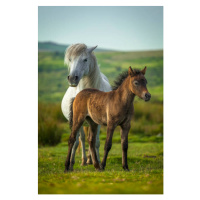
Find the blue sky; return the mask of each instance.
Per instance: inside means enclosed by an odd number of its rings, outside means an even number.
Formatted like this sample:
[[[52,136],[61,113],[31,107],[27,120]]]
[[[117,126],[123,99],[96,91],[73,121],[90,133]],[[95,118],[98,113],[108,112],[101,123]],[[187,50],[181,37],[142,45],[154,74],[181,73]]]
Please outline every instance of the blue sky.
[[[163,49],[163,6],[131,6],[109,7],[99,6],[93,7],[89,6],[73,7],[68,6],[56,7],[44,6],[42,7],[38,7],[38,41],[51,41],[63,44],[67,44],[84,43],[89,46],[99,45],[98,47],[116,50],[122,50],[126,51],[137,50],[146,50]]]

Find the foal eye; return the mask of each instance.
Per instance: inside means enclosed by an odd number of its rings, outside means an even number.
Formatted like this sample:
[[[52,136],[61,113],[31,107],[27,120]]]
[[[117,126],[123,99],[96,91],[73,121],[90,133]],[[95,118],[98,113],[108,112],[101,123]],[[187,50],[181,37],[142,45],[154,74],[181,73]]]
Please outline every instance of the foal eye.
[[[139,82],[135,81],[134,83],[135,85],[139,85]]]
[[[71,61],[71,59],[69,58],[70,63]]]
[[[82,60],[85,62],[87,62],[87,59]]]

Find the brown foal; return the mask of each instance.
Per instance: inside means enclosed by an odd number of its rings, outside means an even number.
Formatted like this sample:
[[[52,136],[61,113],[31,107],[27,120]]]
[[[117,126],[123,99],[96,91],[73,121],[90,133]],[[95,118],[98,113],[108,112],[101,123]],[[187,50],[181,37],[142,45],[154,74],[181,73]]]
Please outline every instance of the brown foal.
[[[144,76],[146,71],[146,67],[142,70],[133,70],[130,66],[127,74],[127,72],[120,75],[118,79],[115,83],[116,85],[111,92],[103,92],[96,89],[85,89],[80,92],[72,101],[70,122],[71,128],[71,134],[68,143],[68,153],[67,158],[65,164],[65,171],[73,170],[73,163],[70,163],[71,152],[74,143],[76,139],[76,135],[79,129],[82,125],[85,120],[89,123],[89,134],[88,138],[89,144],[91,150],[91,154],[93,162],[95,168],[99,170],[104,169],[106,165],[106,161],[109,150],[111,149],[113,132],[118,125],[121,127],[121,134],[122,156],[122,165],[124,170],[128,170],[127,158],[128,142],[128,135],[130,128],[130,123],[132,116],[134,112],[133,101],[136,95],[142,99],[146,101],[150,100],[151,96],[146,87],[147,82]],[[100,167],[95,150],[95,141],[97,130],[98,124],[107,126],[107,136],[104,149],[104,156]]]

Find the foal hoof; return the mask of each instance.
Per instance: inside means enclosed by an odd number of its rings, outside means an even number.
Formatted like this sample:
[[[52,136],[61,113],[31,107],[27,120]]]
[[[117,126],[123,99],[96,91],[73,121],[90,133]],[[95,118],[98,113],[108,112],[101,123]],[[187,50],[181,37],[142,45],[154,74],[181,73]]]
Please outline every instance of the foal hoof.
[[[105,166],[104,168],[102,164],[100,164],[100,170],[103,171],[105,170]]]
[[[94,169],[98,172],[102,172],[103,170],[100,168],[96,168]]]
[[[67,169],[66,170],[65,168],[64,173],[68,173],[72,171],[73,170]]]
[[[128,171],[126,172],[130,171],[128,168],[124,168],[124,171]]]
[[[68,167],[70,168],[65,168],[64,173],[72,172],[73,170],[73,166]]]

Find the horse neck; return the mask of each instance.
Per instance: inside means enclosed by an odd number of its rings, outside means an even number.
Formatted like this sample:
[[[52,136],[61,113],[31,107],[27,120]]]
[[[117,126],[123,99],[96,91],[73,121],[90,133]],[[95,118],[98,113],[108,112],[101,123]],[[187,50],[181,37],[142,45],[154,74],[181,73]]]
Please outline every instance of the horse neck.
[[[101,84],[102,78],[100,72],[100,70],[97,64],[96,58],[93,56],[92,55],[92,60],[90,66],[88,75],[84,76],[83,77],[80,81],[77,87],[78,87],[79,90],[82,90],[88,88],[94,88],[99,89]]]
[[[115,89],[115,94],[116,94],[118,99],[119,99],[121,104],[127,105],[128,107],[133,103],[135,96],[135,95],[129,88],[129,77],[127,77],[119,87],[116,91]]]

